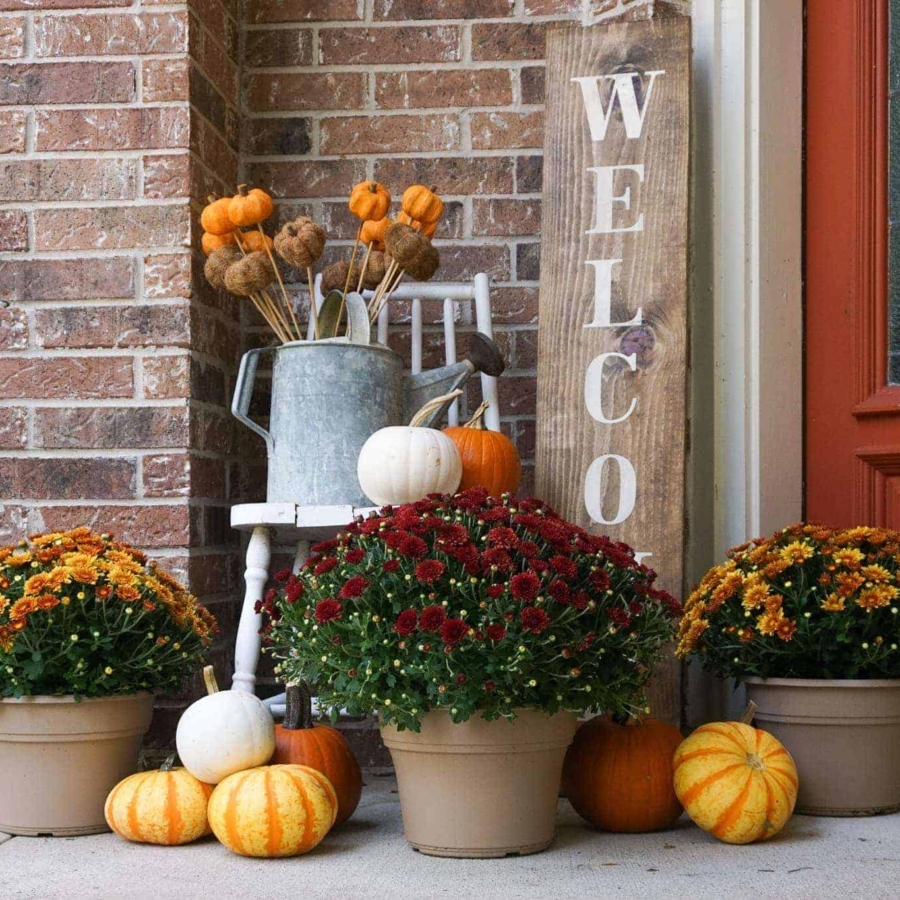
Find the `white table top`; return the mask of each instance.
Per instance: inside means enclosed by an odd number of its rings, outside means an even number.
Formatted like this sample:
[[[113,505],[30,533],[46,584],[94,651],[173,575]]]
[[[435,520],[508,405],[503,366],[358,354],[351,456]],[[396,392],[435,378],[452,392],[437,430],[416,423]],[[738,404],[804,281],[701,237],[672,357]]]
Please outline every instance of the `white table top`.
[[[258,503],[234,505],[231,510],[231,527],[241,531],[251,531],[258,526],[268,526],[272,528],[280,541],[308,541],[313,542],[331,539],[357,516],[370,514],[376,507],[355,507],[351,505],[317,506],[306,506],[290,503]]]

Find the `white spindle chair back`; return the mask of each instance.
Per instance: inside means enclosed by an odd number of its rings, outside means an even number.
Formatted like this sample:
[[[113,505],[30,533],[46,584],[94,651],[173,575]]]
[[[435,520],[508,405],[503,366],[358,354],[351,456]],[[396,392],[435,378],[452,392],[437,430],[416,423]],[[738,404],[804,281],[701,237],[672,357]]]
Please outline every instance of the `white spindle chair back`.
[[[377,325],[377,341],[387,347],[391,315],[391,305],[396,301],[410,301],[411,355],[411,373],[416,374],[422,371],[423,337],[422,302],[441,302],[446,364],[454,364],[457,360],[456,337],[457,311],[464,305],[474,305],[476,330],[493,338],[491,301],[488,275],[479,272],[470,282],[448,283],[402,284],[396,288],[379,314]],[[500,431],[500,415],[497,378],[481,373],[482,397],[490,403],[485,415],[485,424],[490,430]],[[458,400],[454,402],[448,411],[448,420],[451,425],[459,424]],[[323,301],[320,275],[316,276],[316,302],[319,309]],[[374,292],[366,291],[363,295],[366,300],[370,300]],[[470,315],[460,317],[470,321]]]

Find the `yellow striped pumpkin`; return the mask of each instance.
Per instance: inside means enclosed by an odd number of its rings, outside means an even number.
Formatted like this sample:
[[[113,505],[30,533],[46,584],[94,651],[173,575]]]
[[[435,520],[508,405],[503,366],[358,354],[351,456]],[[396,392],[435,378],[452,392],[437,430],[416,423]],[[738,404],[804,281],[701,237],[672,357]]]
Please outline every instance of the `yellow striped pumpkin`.
[[[210,800],[208,814],[211,827],[218,840],[235,853],[255,857],[286,857],[304,854],[318,845],[334,824],[338,808],[338,799],[334,788],[326,776],[310,767],[294,764],[257,767],[233,774],[223,780],[215,789]]]
[[[677,748],[674,758],[674,786],[678,798],[693,821],[700,827],[724,842],[738,844],[766,840],[779,832],[791,816],[797,798],[798,776],[792,756],[771,734],[742,723],[728,722],[707,724],[699,728]]]
[[[178,845],[190,842],[211,833],[207,817],[207,805],[213,787],[198,780],[183,768],[172,768],[170,758],[160,770],[137,773],[121,781],[108,795],[104,810],[107,823],[116,834],[130,841],[166,845]]]

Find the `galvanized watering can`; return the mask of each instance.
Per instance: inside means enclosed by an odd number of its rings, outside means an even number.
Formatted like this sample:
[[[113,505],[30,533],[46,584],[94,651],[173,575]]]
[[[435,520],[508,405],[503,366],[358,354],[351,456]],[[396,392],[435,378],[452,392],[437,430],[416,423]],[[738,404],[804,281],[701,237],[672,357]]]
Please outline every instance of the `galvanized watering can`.
[[[478,333],[470,336],[466,360],[416,375],[404,372],[402,357],[382,345],[368,343],[368,328],[361,343],[354,342],[354,336],[318,341],[300,341],[248,351],[241,360],[232,406],[233,415],[265,440],[268,453],[267,501],[292,502],[304,505],[370,505],[357,482],[357,455],[368,437],[383,427],[404,424],[425,402],[462,386],[475,371],[498,376],[505,367],[498,349],[491,339]],[[259,357],[265,353],[274,353],[269,430],[250,419],[248,414]],[[435,410],[425,424],[434,424],[444,412],[447,404]]]

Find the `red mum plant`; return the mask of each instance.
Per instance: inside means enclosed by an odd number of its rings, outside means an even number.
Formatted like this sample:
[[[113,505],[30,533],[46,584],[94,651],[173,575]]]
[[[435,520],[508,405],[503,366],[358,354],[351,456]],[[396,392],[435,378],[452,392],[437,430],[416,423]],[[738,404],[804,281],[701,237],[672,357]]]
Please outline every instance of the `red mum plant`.
[[[287,680],[316,680],[320,703],[334,712],[343,708],[353,715],[379,712],[382,721],[417,730],[424,712],[444,708],[457,723],[476,713],[490,719],[515,716],[515,710],[528,707],[570,712],[603,711],[626,715],[644,708],[643,690],[653,665],[672,636],[681,607],[673,597],[655,587],[655,573],[637,562],[630,548],[567,523],[540,500],[491,497],[477,488],[452,497],[437,495],[351,523],[337,540],[316,545],[316,555],[299,574],[277,585],[275,599],[262,605],[270,620],[265,630],[281,676]]]

